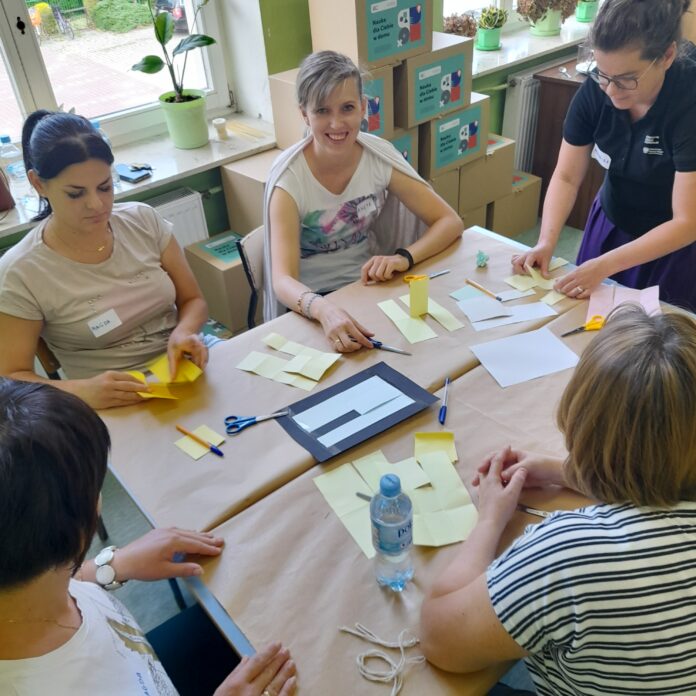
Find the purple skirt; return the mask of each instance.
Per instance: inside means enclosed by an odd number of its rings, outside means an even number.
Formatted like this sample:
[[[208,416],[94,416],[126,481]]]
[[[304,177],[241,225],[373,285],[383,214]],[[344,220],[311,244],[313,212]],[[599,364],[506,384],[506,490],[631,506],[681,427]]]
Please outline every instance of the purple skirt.
[[[655,260],[620,272],[611,278],[624,286],[641,289],[655,285],[660,285],[660,300],[696,312],[696,242],[685,247]],[[590,210],[577,258],[578,265],[630,242],[636,238],[618,228],[606,217],[597,195]]]

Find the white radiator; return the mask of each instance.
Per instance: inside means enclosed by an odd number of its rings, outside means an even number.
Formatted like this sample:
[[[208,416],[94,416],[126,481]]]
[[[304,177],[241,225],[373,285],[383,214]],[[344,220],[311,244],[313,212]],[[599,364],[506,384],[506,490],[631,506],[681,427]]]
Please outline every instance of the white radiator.
[[[209,237],[202,201],[202,197],[200,193],[189,188],[180,188],[152,198],[146,201],[150,205],[156,208],[160,215],[173,224],[173,234],[182,247],[186,246]]]
[[[515,169],[530,172],[532,168],[538,112],[539,81],[532,76],[550,67],[559,66],[559,58],[555,60],[508,76],[503,123],[503,136],[516,140],[515,161]]]

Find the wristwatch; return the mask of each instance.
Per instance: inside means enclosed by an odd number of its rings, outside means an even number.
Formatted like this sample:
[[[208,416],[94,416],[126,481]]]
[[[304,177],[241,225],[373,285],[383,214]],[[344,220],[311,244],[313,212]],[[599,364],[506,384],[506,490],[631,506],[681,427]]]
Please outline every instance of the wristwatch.
[[[112,545],[101,550],[94,559],[96,566],[96,582],[108,591],[114,590],[120,588],[125,582],[116,581],[116,573],[111,564],[114,558],[117,547]]]

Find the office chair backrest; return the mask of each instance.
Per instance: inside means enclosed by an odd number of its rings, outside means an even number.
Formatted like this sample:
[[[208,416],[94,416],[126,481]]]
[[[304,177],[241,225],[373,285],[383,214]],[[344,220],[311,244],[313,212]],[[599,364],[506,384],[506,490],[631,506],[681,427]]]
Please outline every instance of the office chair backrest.
[[[264,227],[260,226],[247,234],[237,241],[237,245],[246,276],[251,290],[247,320],[248,328],[253,328],[262,321],[264,270],[263,248],[264,244]]]

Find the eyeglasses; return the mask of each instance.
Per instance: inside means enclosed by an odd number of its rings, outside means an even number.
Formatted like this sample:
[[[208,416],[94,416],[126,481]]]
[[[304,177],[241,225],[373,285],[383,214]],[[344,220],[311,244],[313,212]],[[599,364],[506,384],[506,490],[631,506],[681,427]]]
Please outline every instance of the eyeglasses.
[[[657,60],[656,57],[645,70],[638,76],[633,78],[629,77],[625,78],[614,78],[604,74],[599,71],[596,65],[589,71],[588,75],[593,80],[603,89],[607,89],[610,83],[613,83],[617,89],[631,91],[637,89],[639,81],[653,66]]]

